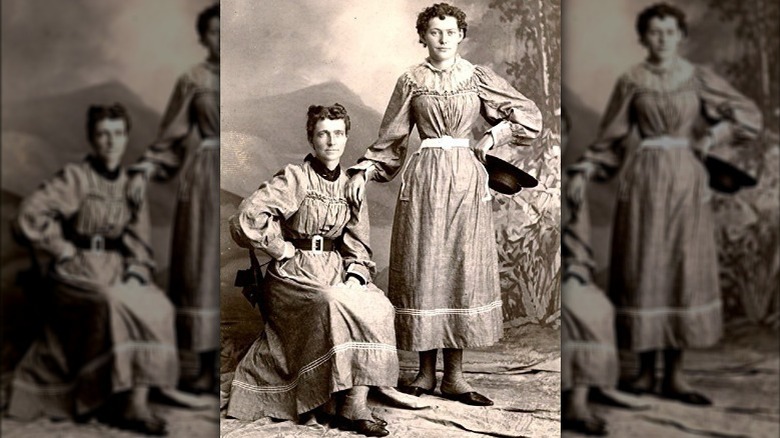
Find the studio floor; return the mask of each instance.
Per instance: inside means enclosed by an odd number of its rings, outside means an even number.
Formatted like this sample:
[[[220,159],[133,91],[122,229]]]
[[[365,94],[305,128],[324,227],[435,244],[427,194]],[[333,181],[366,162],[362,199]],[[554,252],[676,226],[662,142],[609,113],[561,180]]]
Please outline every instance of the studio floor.
[[[630,403],[636,405],[639,409],[623,409],[594,404],[597,415],[608,421],[609,437],[645,437],[690,438],[710,437],[725,438],[775,438],[780,436],[780,353],[777,348],[780,343],[777,332],[741,323],[728,325],[723,341],[711,349],[690,352],[685,359],[685,372],[692,386],[712,399],[714,405],[706,407],[695,407],[649,395],[638,397],[620,393]],[[564,432],[562,436],[571,438],[585,436],[577,434]]]
[[[370,401],[373,409],[390,424],[386,427],[394,437],[470,437],[485,436],[508,437],[557,437],[560,433],[560,330],[532,325],[505,329],[504,339],[498,344],[489,348],[467,351],[464,356],[464,370],[476,390],[491,397],[496,405],[489,407],[471,407],[447,400],[436,395],[410,398],[409,403],[416,404],[419,409],[406,409],[390,406],[378,398],[372,397]],[[220,426],[222,438],[242,438],[272,436],[299,437],[319,437],[358,436],[353,433],[333,429],[312,419],[302,424],[286,421],[280,422],[264,419],[253,422],[246,422],[223,418]],[[416,354],[401,352],[401,380],[409,380],[413,377],[417,362]],[[227,388],[233,373],[223,373],[223,388]]]

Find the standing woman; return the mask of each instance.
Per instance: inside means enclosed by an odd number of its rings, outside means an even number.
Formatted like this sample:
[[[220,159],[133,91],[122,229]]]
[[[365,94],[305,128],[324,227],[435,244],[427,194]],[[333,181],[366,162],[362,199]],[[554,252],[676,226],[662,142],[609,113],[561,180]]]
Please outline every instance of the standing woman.
[[[219,5],[215,4],[201,12],[197,20],[197,30],[201,42],[208,51],[207,60],[196,65],[180,77],[171,97],[160,128],[158,138],[149,148],[140,162],[132,168],[136,173],[129,189],[132,199],[142,199],[148,179],[169,180],[181,171],[172,243],[169,294],[177,309],[177,333],[179,349],[199,355],[200,368],[197,376],[183,383],[183,388],[193,392],[216,392],[216,363],[219,340],[219,251],[219,162]],[[193,134],[198,141],[196,146],[187,148],[185,143]]]
[[[457,7],[442,3],[427,8],[418,15],[416,27],[420,42],[428,49],[429,58],[400,75],[385,113],[377,140],[351,170],[349,198],[363,202],[365,181],[387,182],[401,173],[402,185],[396,206],[391,247],[388,296],[396,309],[397,344],[400,349],[419,352],[420,370],[410,386],[400,387],[402,391],[415,395],[432,394],[437,384],[435,373],[437,349],[444,349],[444,374],[441,390],[442,396],[473,405],[492,405],[492,401],[475,391],[462,376],[462,349],[489,346],[498,341],[502,334],[502,317],[497,254],[493,224],[491,196],[487,184],[487,174],[482,162],[488,149],[511,143],[513,136],[522,139],[534,138],[540,134],[542,117],[537,106],[488,68],[472,64],[458,55],[459,45],[467,34],[466,14]],[[481,114],[493,126],[474,144],[467,138]],[[407,155],[408,137],[415,124],[423,141],[419,151]]]
[[[635,393],[655,392],[656,352],[663,352],[665,369],[661,389],[662,396],[689,404],[708,405],[710,400],[690,387],[683,378],[683,349],[707,347],[717,342],[722,333],[722,315],[713,220],[709,202],[708,174],[700,159],[714,144],[756,138],[761,125],[761,115],[757,106],[709,70],[692,64],[678,54],[679,45],[688,32],[683,11],[664,2],[645,9],[638,17],[636,26],[641,42],[648,51],[647,59],[620,76],[601,124],[599,137],[570,172],[568,198],[576,206],[583,202],[587,179],[605,180],[616,174],[622,164],[625,168],[620,180],[612,242],[610,293],[617,310],[616,319],[619,346],[640,354],[640,374],[623,388]],[[636,148],[626,148],[624,140],[635,129],[641,140]]]

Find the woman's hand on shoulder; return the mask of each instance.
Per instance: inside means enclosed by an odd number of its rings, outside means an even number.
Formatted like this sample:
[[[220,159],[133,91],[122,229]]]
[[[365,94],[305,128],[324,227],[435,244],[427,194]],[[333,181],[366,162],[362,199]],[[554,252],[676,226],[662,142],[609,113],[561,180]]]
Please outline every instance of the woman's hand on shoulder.
[[[147,178],[143,172],[135,172],[130,177],[127,186],[127,197],[135,206],[141,205],[146,196]]]
[[[350,204],[360,207],[365,197],[366,175],[365,171],[359,171],[351,176],[346,186],[346,197]]]
[[[566,195],[567,200],[572,209],[578,209],[581,205],[585,197],[587,182],[587,176],[581,172],[575,172],[569,176],[567,184]]]

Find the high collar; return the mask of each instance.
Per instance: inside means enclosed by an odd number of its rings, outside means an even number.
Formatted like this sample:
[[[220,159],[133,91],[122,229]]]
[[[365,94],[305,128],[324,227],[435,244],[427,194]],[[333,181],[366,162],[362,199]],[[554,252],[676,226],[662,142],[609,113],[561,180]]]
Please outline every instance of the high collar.
[[[462,59],[460,55],[456,53],[455,59],[452,65],[445,69],[438,68],[433,65],[430,57],[425,57],[425,66],[435,72],[448,72],[457,69],[460,65]]]
[[[328,169],[322,162],[311,154],[308,154],[305,159],[305,161],[309,162],[314,172],[323,178],[328,181],[336,181],[340,177],[341,173],[341,168],[339,164],[332,170]]]
[[[104,178],[109,180],[114,181],[118,178],[121,172],[121,166],[119,166],[113,171],[107,169],[104,163],[97,156],[93,155],[88,155],[87,160],[93,170],[97,173]]]

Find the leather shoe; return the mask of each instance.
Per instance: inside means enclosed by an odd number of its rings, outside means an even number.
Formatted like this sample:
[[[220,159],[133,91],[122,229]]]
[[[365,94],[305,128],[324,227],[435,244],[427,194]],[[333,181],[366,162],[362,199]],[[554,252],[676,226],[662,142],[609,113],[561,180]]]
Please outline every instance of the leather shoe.
[[[682,392],[670,390],[664,391],[659,394],[664,398],[678,401],[686,404],[704,406],[708,406],[712,405],[712,401],[708,398],[700,393],[694,392]]]
[[[424,394],[431,395],[434,393],[434,388],[427,389],[417,386],[406,385],[402,385],[398,387],[398,391],[417,397],[419,397]]]
[[[389,431],[381,425],[373,421],[365,420],[350,420],[343,417],[339,417],[336,422],[337,427],[342,430],[349,431],[354,431],[360,434],[371,437],[383,437],[389,435]]]
[[[563,430],[569,430],[586,435],[595,436],[603,436],[607,435],[606,423],[602,420],[594,417],[595,418],[583,419],[563,419],[561,426]]]
[[[373,413],[372,412],[372,417],[375,423],[379,424],[380,426],[384,427],[388,425],[387,421],[381,417]]]
[[[165,421],[156,416],[148,419],[132,418],[117,418],[110,424],[115,427],[148,435],[157,436],[163,436],[167,435],[167,430]]]
[[[471,391],[473,392],[469,392],[458,394],[449,394],[442,391],[442,396],[445,398],[469,405],[476,406],[491,406],[494,404],[493,401],[477,392]]]

